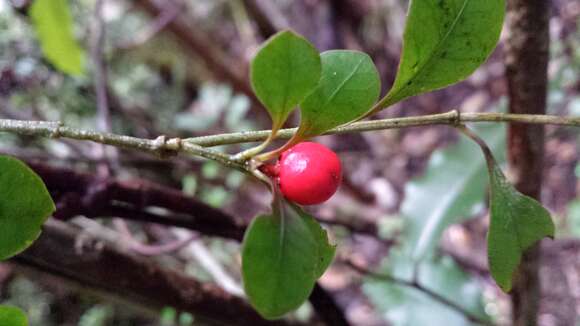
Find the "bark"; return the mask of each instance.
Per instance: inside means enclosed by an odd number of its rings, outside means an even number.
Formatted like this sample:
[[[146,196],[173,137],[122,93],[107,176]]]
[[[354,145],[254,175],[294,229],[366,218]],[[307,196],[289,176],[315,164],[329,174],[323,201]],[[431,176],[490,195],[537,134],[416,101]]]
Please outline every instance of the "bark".
[[[508,0],[507,24],[509,31],[506,47],[506,74],[508,85],[510,113],[546,114],[547,68],[549,57],[549,1],[541,0]],[[510,173],[517,188],[523,193],[539,200],[541,193],[544,147],[544,126],[533,125],[511,124],[508,131],[508,156],[510,167]],[[536,245],[525,253],[511,294],[513,326],[536,325],[541,294],[538,271],[540,262],[540,246]]]
[[[134,180],[120,181],[113,178],[103,179],[87,173],[81,173],[65,168],[58,168],[31,162],[26,163],[42,178],[51,194],[57,205],[57,210],[53,216],[58,219],[65,220],[78,215],[82,215],[90,218],[105,217],[119,217],[131,220],[183,227],[210,236],[216,236],[240,241],[243,237],[243,233],[246,225],[243,221],[185,195],[180,191],[141,180]],[[147,211],[147,207],[158,207],[168,209],[169,214],[155,214]]]
[[[107,217],[120,217],[128,220],[183,227],[206,235],[241,241],[248,222],[205,204],[177,190],[142,180],[118,180],[114,178],[100,178],[94,175],[79,172],[66,168],[58,168],[28,160],[27,164],[43,179],[57,205],[57,211],[54,215],[57,219],[66,220],[79,214],[90,218]],[[362,234],[376,238],[378,231],[375,223],[364,221],[347,222],[325,218],[322,223],[342,226],[354,233]],[[158,207],[167,209],[168,214],[158,214],[145,210],[149,207]],[[381,240],[386,244],[393,245],[393,240]]]

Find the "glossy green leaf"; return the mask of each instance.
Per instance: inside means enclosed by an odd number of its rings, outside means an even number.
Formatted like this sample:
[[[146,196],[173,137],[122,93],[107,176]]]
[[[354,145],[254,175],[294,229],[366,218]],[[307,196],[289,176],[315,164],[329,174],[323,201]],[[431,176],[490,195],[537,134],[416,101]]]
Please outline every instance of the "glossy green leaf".
[[[318,259],[317,268],[315,272],[315,278],[317,279],[321,277],[331,263],[334,257],[336,249],[336,246],[330,243],[327,232],[314,218],[303,211],[300,207],[293,205],[293,210],[300,215],[312,234],[317,244],[316,248],[318,251]]]
[[[431,156],[425,173],[405,186],[405,198],[401,207],[401,211],[405,218],[405,228],[404,245],[414,260],[420,260],[434,252],[445,229],[452,224],[473,215],[474,211],[478,206],[483,207],[486,191],[488,184],[486,162],[481,156],[479,147],[467,138],[461,137],[457,143],[443,149],[435,151]],[[504,158],[506,133],[505,126],[497,124],[477,127],[478,133],[486,140],[494,152],[502,154],[499,158],[500,163]]]
[[[0,325],[11,326],[27,326],[28,322],[27,318],[24,312],[20,309],[12,306],[8,306],[0,305]]]
[[[275,208],[273,214],[256,217],[246,232],[242,250],[242,272],[245,290],[251,303],[262,316],[269,319],[278,318],[300,306],[309,296],[316,281],[328,266],[334,255],[334,247],[329,244],[326,234],[314,219],[296,206],[283,202],[278,198],[279,206]]]
[[[251,63],[251,81],[254,92],[270,113],[275,129],[279,128],[286,120],[289,114],[317,85],[321,75],[321,63],[320,56],[316,48],[304,38],[290,31],[283,31],[270,38],[261,48]]]
[[[555,227],[549,212],[539,203],[535,200],[518,192],[506,179],[501,170],[495,163],[489,162],[491,192],[490,201],[490,223],[488,235],[488,258],[490,273],[502,290],[506,292],[510,292],[523,253],[534,244],[545,237],[554,237]]]
[[[0,155],[0,187],[2,195],[0,199],[0,260],[6,259],[18,253],[28,247],[39,235],[41,226],[47,218],[56,208],[42,180],[29,168],[19,160],[6,156]]]
[[[394,283],[378,277],[366,277],[363,284],[363,291],[380,314],[390,325],[397,326],[430,325],[469,326],[474,325],[466,316],[433,298],[421,291],[411,287]],[[418,281],[421,285],[453,302],[480,319],[489,321],[489,316],[485,313],[481,287],[476,279],[463,271],[449,256],[431,258],[422,262],[419,266],[417,277]],[[394,251],[386,258],[381,267],[376,273],[380,275],[389,275],[407,281],[413,280],[415,262],[403,252]]]
[[[321,134],[333,128],[350,122],[366,113],[377,100],[380,92],[380,81],[378,72],[371,58],[366,54],[361,52],[344,50],[334,50],[321,53],[322,65],[322,76],[316,90],[307,97],[301,104],[301,123],[299,133],[304,139]]]
[[[502,27],[505,9],[505,0],[488,0],[484,1],[468,0],[411,0],[404,36],[402,56],[395,82],[385,99],[381,101],[383,107],[387,107],[408,97],[447,86],[464,79],[476,70],[487,58],[496,46]]]
[[[73,34],[73,21],[69,9],[68,0],[34,0],[29,10],[29,14],[39,39],[43,53],[49,62],[62,72],[72,75],[79,75],[83,73],[83,67],[84,53],[76,41]]]

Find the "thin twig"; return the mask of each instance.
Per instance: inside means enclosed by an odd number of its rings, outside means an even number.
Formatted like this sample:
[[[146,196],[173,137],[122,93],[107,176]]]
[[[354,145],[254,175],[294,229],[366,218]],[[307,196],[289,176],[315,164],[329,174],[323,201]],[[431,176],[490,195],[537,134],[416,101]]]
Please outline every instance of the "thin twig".
[[[135,238],[132,232],[129,228],[125,220],[120,218],[114,218],[113,224],[119,235],[122,240],[127,243],[129,248],[140,255],[149,256],[157,256],[172,253],[178,251],[187,246],[193,241],[199,238],[199,234],[195,233],[191,234],[187,239],[181,239],[162,244],[146,244]]]
[[[213,160],[238,169],[247,170],[245,164],[235,159],[231,156],[205,147],[264,141],[271,133],[266,130],[213,135],[184,139],[161,136],[153,140],[109,133],[104,133],[65,126],[61,122],[0,119],[0,132],[7,132],[24,135],[82,140],[86,140],[118,147],[128,148],[163,155],[182,152]],[[325,135],[341,134],[402,128],[433,125],[456,125],[469,122],[495,122],[554,125],[580,127],[580,118],[564,116],[492,113],[460,113],[455,110],[444,113],[438,114],[357,122],[330,130]],[[297,128],[291,128],[278,131],[277,139],[290,139]]]
[[[354,123],[328,131],[324,135],[342,134],[422,126],[431,125],[455,125],[459,123],[478,122],[494,122],[536,124],[569,126],[580,127],[580,118],[549,115],[531,115],[515,114],[493,113],[459,113],[456,109],[448,112],[439,114],[365,121]],[[194,143],[198,145],[206,147],[262,141],[266,139],[270,134],[270,130],[264,130],[260,131],[252,131],[206,136],[184,139],[184,141]],[[277,134],[276,139],[290,139],[298,128],[281,129]]]
[[[117,147],[126,148],[152,153],[160,156],[164,156],[181,152],[213,160],[234,168],[245,170],[246,168],[244,164],[232,160],[229,155],[213,150],[204,148],[193,143],[185,142],[178,138],[168,138],[164,136],[160,136],[155,139],[145,139],[122,135],[86,130],[65,126],[61,122],[38,121],[32,121],[0,119],[0,131],[8,132],[23,135],[46,137],[55,139],[60,138],[65,138],[79,140],[85,140]]]
[[[77,216],[70,222],[81,228],[90,235],[102,238],[109,243],[114,244],[123,249],[129,249],[140,255],[147,256],[157,256],[174,253],[189,245],[193,241],[199,238],[199,233],[192,233],[190,237],[185,239],[179,239],[171,242],[160,244],[145,244],[134,238],[130,231],[126,228],[126,224],[116,230],[108,227],[92,219],[81,216]],[[115,224],[125,220],[117,217]]]
[[[464,315],[470,321],[481,325],[494,326],[495,324],[476,315],[466,309],[459,304],[420,284],[418,280],[411,281],[396,277],[395,276],[381,273],[380,274],[369,270],[365,267],[359,265],[349,260],[345,262],[350,268],[362,275],[407,287],[415,289],[425,294],[435,300]]]
[[[455,125],[456,129],[476,143],[481,149],[484,155],[490,175],[492,175],[493,171],[493,166],[496,165],[494,156],[491,150],[484,140],[480,137],[472,130],[462,124]]]

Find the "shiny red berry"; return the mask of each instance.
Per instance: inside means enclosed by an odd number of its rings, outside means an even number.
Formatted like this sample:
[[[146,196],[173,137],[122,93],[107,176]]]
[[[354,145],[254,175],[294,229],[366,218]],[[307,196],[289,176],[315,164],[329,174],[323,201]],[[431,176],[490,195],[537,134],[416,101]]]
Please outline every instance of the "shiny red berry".
[[[282,153],[279,160],[279,183],[282,194],[288,199],[296,203],[303,205],[310,205],[319,204],[327,200],[335,193],[339,186],[342,178],[341,168],[341,164],[339,159],[335,152],[320,144],[312,142],[302,142],[292,147],[288,150]]]

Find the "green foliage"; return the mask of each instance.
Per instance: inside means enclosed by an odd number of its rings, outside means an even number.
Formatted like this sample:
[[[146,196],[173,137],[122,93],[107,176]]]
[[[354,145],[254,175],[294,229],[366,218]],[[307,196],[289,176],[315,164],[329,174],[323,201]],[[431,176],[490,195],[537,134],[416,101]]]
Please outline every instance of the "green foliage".
[[[332,262],[336,249],[335,245],[329,244],[328,234],[312,216],[307,214],[298,206],[292,205],[292,209],[299,214],[302,220],[306,225],[314,239],[316,244],[314,248],[317,253],[318,260],[314,275],[315,276],[315,280],[321,277]]]
[[[34,0],[30,8],[29,13],[40,42],[44,55],[56,68],[65,73],[72,75],[79,75],[83,73],[83,67],[84,53],[75,40],[72,31],[73,27],[73,23],[69,9],[67,0]]]
[[[538,241],[546,237],[554,238],[555,228],[549,212],[537,201],[518,192],[506,179],[501,170],[493,160],[488,159],[491,189],[490,204],[490,225],[488,235],[488,258],[491,275],[504,292],[509,292],[523,253]]]
[[[393,326],[432,325],[467,326],[472,324],[464,315],[415,288],[408,286],[391,282],[380,278],[371,276],[364,279],[363,290],[377,310]],[[447,256],[427,260],[418,265],[405,254],[396,251],[387,258],[378,272],[379,275],[389,275],[409,282],[413,279],[414,269],[419,267],[418,283],[436,293],[457,304],[470,313],[484,320],[489,319],[484,310],[482,298],[482,291],[475,279],[463,271]]]
[[[342,50],[333,50],[322,53],[322,76],[316,90],[309,95],[301,104],[301,123],[299,133],[304,139],[321,134],[328,130],[358,118],[368,111],[378,98],[380,91],[380,81],[378,72],[370,57],[366,54],[361,52]]]
[[[505,0],[472,1],[468,0],[412,0],[409,11],[404,36],[404,42],[402,55],[397,76],[393,86],[385,98],[381,102],[381,107],[385,108],[408,97],[447,86],[462,80],[468,76],[484,62],[496,46],[502,27],[505,8]]]
[[[402,214],[405,218],[405,245],[414,260],[419,260],[433,253],[443,232],[448,226],[472,215],[476,207],[483,203],[487,186],[487,172],[485,160],[481,159],[479,147],[467,138],[461,137],[457,143],[446,148],[435,151],[432,155],[424,175],[408,183],[405,189],[405,198],[401,207]],[[504,126],[498,124],[483,126],[476,130],[486,139],[494,152],[503,154],[505,150],[506,131]],[[502,154],[500,162],[504,159]]]
[[[277,194],[276,203],[273,214],[256,217],[246,232],[242,250],[242,271],[245,290],[253,306],[266,318],[277,318],[299,307],[307,298],[311,292],[317,279],[321,276],[330,263],[334,255],[335,249],[328,241],[326,233],[314,219],[299,208],[286,202]]]
[[[28,322],[27,318],[24,312],[20,309],[15,307],[9,306],[0,305],[0,325],[13,326],[27,326]]]
[[[46,219],[56,208],[42,180],[29,168],[19,160],[6,156],[0,155],[0,188],[2,192],[0,199],[0,260],[7,259],[28,247],[40,234],[40,228]]]
[[[321,68],[320,56],[316,48],[304,38],[290,31],[282,31],[272,37],[264,44],[251,63],[251,80],[253,89],[257,96],[267,109],[273,121],[273,129],[276,130],[282,126],[291,111],[315,88],[320,78]]]

